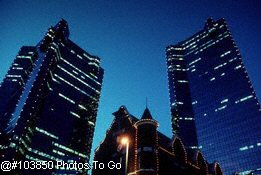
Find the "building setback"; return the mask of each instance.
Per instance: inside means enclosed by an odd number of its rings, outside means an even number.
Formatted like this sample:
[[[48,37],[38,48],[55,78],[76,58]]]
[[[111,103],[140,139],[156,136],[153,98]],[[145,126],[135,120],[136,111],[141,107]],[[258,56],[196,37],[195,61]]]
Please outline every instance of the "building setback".
[[[171,45],[166,48],[166,54],[168,70],[168,80],[173,131],[177,135],[183,140],[185,147],[192,147],[197,145],[203,152],[207,159],[211,161],[218,160],[227,175],[237,172],[243,175],[261,170],[261,109],[254,90],[246,70],[243,64],[241,55],[237,47],[224,19],[216,20],[208,19],[203,29],[191,37],[175,45]]]
[[[110,128],[107,130],[105,138],[95,152],[94,161],[96,164],[92,171],[92,175],[99,175],[103,174],[114,175],[169,175],[173,174],[186,175],[223,175],[221,168],[217,162],[210,164],[205,160],[201,151],[194,149],[185,149],[185,148],[181,140],[177,137],[171,139],[159,132],[157,129],[159,125],[157,121],[153,119],[148,108],[146,108],[140,120],[130,114],[124,106],[121,106],[113,115],[115,116]],[[98,168],[98,164],[104,164],[104,169]],[[121,167],[115,168],[117,162],[121,165]]]
[[[22,47],[11,66],[0,87],[0,154],[2,160],[7,160],[50,161],[54,162],[59,161],[84,163],[88,162],[91,149],[101,89],[104,70],[100,66],[100,58],[91,55],[82,49],[69,39],[69,30],[67,22],[62,19],[58,24],[50,28],[42,40],[35,46],[26,46]],[[75,170],[54,167],[50,170],[15,170],[20,174],[32,175],[65,174],[76,174]],[[77,174],[86,173],[87,169],[77,171]]]

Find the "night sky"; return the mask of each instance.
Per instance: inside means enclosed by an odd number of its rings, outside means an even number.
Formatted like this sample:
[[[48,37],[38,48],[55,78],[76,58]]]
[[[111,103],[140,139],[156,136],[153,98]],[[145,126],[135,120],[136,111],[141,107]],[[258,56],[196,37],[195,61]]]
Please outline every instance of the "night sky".
[[[261,82],[260,78],[261,72],[261,50],[260,45],[261,33],[261,0],[238,0],[228,1],[222,0],[216,1],[206,0],[196,1],[182,0],[178,1],[174,0],[149,0],[145,1],[109,0],[70,1],[24,0],[0,0],[0,80],[1,82],[21,46],[26,45],[36,45],[43,37],[48,28],[63,18],[69,23],[70,39],[89,53],[100,57],[105,73],[97,120],[93,149],[104,139],[106,130],[110,125],[113,118],[112,113],[118,109],[121,104],[125,105],[132,114],[140,118],[146,105],[146,97],[148,97],[148,105],[154,118],[160,122],[159,130],[171,137],[171,130],[165,54],[165,46],[184,40],[203,28],[205,20],[209,17],[216,19],[224,17],[227,21],[231,31],[242,55],[243,60],[259,99],[261,98]]]

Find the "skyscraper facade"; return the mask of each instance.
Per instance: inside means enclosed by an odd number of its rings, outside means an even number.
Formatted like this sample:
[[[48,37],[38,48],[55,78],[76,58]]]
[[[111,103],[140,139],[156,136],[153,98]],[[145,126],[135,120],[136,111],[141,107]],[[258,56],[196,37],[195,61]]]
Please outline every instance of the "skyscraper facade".
[[[218,160],[223,168],[226,175],[236,172],[243,174],[260,171],[261,165],[261,109],[254,90],[246,70],[243,64],[241,55],[239,51],[224,19],[216,20],[208,19],[203,29],[191,37],[175,45],[171,45],[166,48],[166,56],[167,60],[170,104],[172,119],[173,132],[182,139],[185,146],[190,147],[197,144],[202,150],[207,159],[211,161]]]
[[[27,46],[22,47],[11,66],[0,87],[0,117],[1,141],[0,145],[1,155],[3,160],[10,160],[13,158],[19,160],[46,161],[51,161],[55,162],[59,161],[85,163],[89,161],[90,154],[96,120],[98,105],[101,89],[104,71],[100,66],[100,60],[97,56],[93,56],[82,49],[69,39],[69,29],[66,20],[61,20],[58,24],[50,28],[44,37],[35,47]],[[21,174],[75,174],[86,173],[86,169],[77,170],[77,171],[62,167],[54,167],[50,170],[34,170],[38,172],[23,170],[19,170]]]

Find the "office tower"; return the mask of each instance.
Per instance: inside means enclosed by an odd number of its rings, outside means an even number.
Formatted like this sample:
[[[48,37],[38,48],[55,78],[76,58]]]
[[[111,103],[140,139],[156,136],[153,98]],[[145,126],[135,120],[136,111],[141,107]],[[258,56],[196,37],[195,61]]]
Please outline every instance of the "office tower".
[[[189,140],[189,136],[196,135],[194,123],[195,120],[199,146],[207,159],[211,161],[218,160],[223,168],[226,174],[231,174],[235,172],[242,174],[246,174],[251,171],[255,172],[261,169],[261,123],[260,106],[246,70],[243,64],[241,55],[239,51],[224,19],[215,21],[208,19],[205,24],[204,28],[191,37],[175,45],[171,45],[166,48],[166,52],[168,71],[170,102],[170,106],[172,115],[173,131],[182,139]],[[184,141],[184,145],[190,141]],[[192,133],[186,133],[187,130]],[[196,139],[193,136],[192,140]]]
[[[17,160],[50,161],[54,162],[59,161],[85,163],[89,161],[90,154],[92,143],[103,76],[103,70],[100,66],[100,60],[97,56],[93,56],[82,49],[69,39],[69,29],[66,20],[61,20],[58,24],[50,28],[42,40],[34,47],[22,47],[11,66],[0,87],[0,100],[1,152],[3,160],[10,160],[13,158]],[[86,173],[86,169],[79,170],[71,170],[65,167],[55,167],[51,170],[32,170],[28,171],[23,169],[18,173],[25,174],[67,174]]]
[[[96,150],[95,153],[92,175],[110,174],[125,175],[170,175],[174,174],[193,175],[224,175],[218,162],[208,163],[205,159],[200,150],[190,148],[186,149],[183,144],[181,139],[177,137],[171,139],[158,131],[157,129],[159,125],[157,121],[152,116],[148,108],[145,109],[141,119],[139,119],[129,113],[125,106],[121,106],[113,115],[115,116],[110,128],[107,130],[106,135],[103,141]],[[99,163],[104,164],[104,169],[98,168]]]

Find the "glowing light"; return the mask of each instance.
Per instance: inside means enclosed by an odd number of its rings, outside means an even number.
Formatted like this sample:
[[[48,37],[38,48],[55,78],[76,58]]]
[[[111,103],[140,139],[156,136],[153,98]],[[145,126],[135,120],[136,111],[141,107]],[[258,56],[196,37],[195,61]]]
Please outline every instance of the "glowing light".
[[[121,140],[121,144],[123,145],[127,145],[129,143],[129,139],[127,137],[123,137]]]

